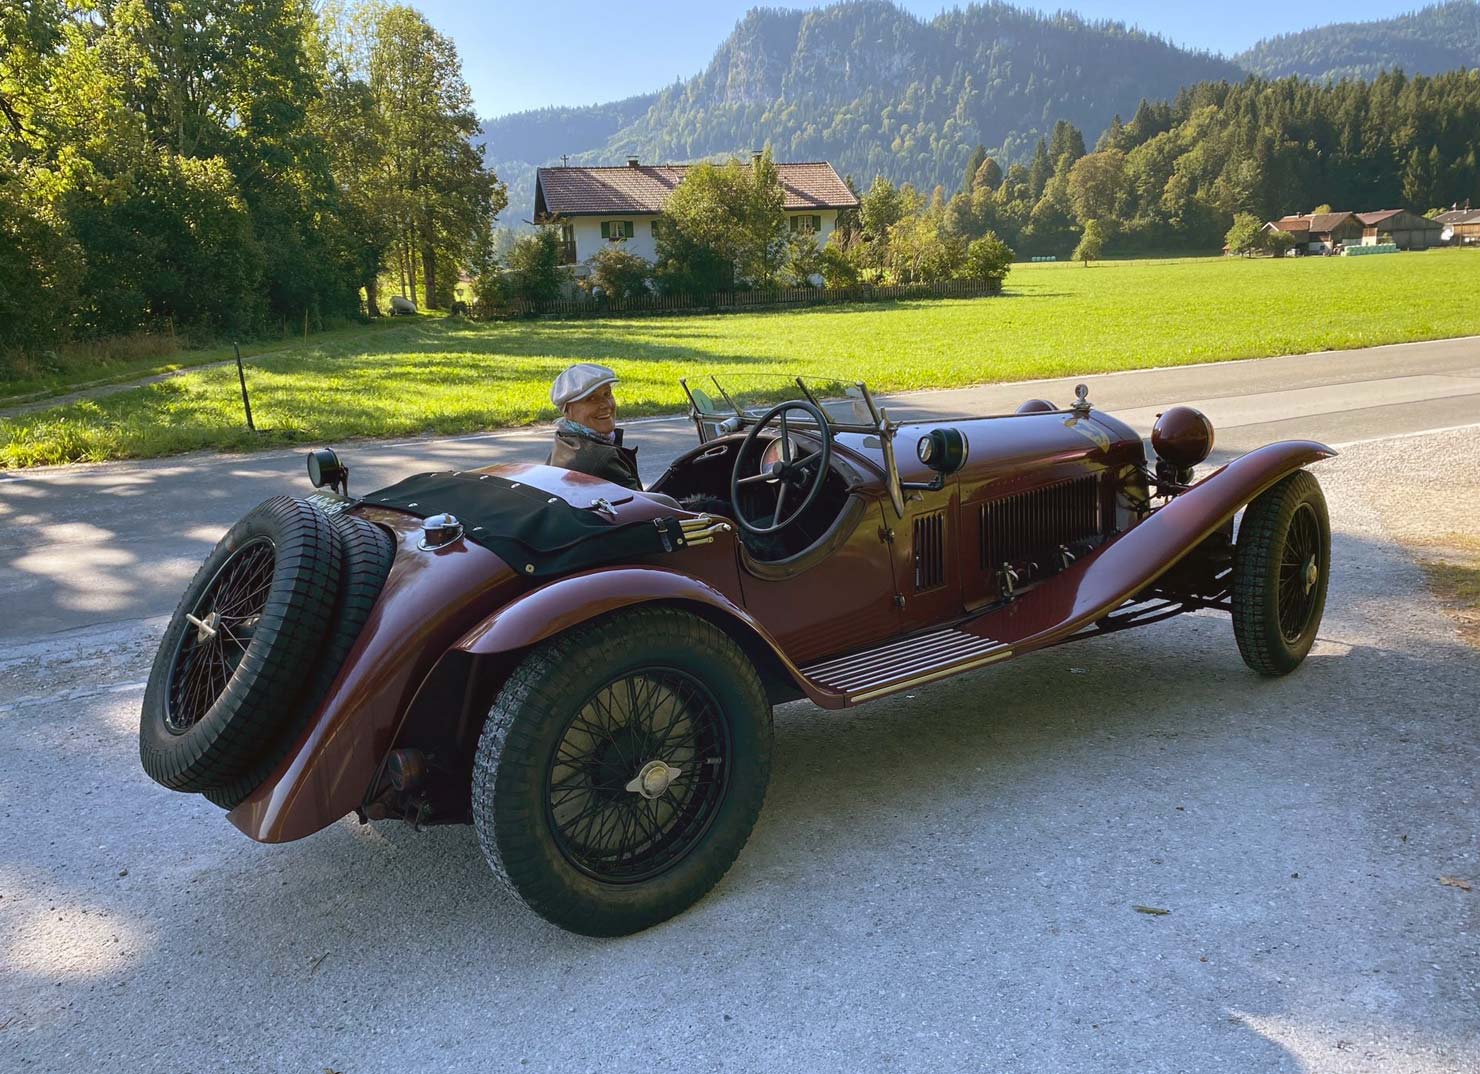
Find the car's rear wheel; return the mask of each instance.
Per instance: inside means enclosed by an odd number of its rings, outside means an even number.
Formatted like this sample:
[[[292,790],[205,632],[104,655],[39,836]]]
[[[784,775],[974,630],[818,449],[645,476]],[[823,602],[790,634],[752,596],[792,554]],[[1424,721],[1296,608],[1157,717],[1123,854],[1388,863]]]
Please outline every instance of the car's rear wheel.
[[[1290,474],[1253,501],[1245,511],[1235,547],[1232,598],[1233,625],[1240,652],[1247,665],[1262,675],[1279,676],[1291,672],[1302,662],[1315,641],[1324,609],[1330,566],[1330,529],[1326,502],[1314,475],[1302,470]]]
[[[480,843],[495,874],[531,908],[559,926],[588,935],[623,935],[651,926],[688,908],[719,881],[743,848],[763,803],[770,768],[771,716],[764,689],[747,656],[721,628],[673,607],[622,612],[564,633],[532,650],[509,676],[489,714],[478,748],[473,777],[473,814]]]
[[[328,518],[310,503],[281,495],[258,506],[229,530],[196,573],[165,631],[144,695],[140,727],[140,756],[145,772],[172,790],[209,790],[245,771],[283,726],[330,623],[340,582],[341,551]]]

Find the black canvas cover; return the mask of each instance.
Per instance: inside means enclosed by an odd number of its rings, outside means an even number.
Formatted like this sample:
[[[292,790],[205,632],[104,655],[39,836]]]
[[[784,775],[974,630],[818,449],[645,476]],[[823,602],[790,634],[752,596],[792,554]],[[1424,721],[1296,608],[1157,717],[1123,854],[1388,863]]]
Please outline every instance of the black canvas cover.
[[[463,524],[466,538],[491,550],[528,578],[549,578],[597,566],[672,551],[684,542],[676,517],[621,524],[611,522],[596,510],[578,509],[540,489],[495,475],[453,472],[429,472],[415,475],[361,498],[363,503],[402,510],[422,518],[441,513],[453,514]]]

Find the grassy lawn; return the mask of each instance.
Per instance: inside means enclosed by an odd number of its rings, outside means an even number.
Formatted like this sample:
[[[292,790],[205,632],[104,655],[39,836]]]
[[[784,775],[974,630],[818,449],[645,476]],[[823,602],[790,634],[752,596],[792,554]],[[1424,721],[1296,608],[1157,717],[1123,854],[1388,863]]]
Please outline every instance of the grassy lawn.
[[[191,371],[160,383],[0,421],[0,467],[164,454],[202,448],[243,449],[297,442],[460,432],[551,419],[548,385],[572,361],[595,360],[613,366],[623,378],[621,398],[626,416],[676,411],[684,404],[677,378],[690,372],[811,372],[865,380],[878,391],[892,391],[1216,361],[1480,333],[1480,308],[1462,300],[1480,276],[1480,256],[1471,251],[1437,251],[1384,257],[1265,260],[1214,259],[1017,265],[1001,298],[927,301],[774,313],[475,325],[438,319],[323,339],[255,360],[247,370],[258,434],[245,431],[234,367]]]

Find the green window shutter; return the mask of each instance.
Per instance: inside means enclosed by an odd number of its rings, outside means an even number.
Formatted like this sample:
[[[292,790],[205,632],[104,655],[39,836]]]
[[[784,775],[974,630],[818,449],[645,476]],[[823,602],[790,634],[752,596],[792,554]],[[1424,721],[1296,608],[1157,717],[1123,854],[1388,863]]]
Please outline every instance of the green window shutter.
[[[634,225],[632,221],[623,221],[623,237],[628,238],[632,238],[634,235]]]
[[[602,239],[610,239],[610,221],[602,221],[600,226],[601,236]]]
[[[812,223],[813,232],[820,232],[821,230],[822,219],[820,215],[814,215],[811,217]]]

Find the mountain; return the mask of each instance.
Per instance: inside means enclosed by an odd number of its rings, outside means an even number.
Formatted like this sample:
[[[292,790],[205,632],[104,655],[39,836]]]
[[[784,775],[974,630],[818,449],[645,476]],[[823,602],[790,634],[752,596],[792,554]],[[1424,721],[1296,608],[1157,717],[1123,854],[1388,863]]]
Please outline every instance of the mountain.
[[[1244,72],[1222,57],[1179,49],[1161,38],[1114,22],[1090,22],[1068,13],[1045,15],[994,2],[946,12],[924,21],[883,0],[852,0],[812,11],[755,8],[740,21],[702,73],[648,95],[609,105],[518,113],[486,124],[486,155],[510,188],[511,218],[532,208],[532,168],[568,156],[571,163],[617,163],[631,153],[646,161],[683,161],[742,153],[769,143],[781,160],[825,159],[865,187],[878,174],[929,189],[938,184],[956,190],[974,146],[983,144],[1002,160],[1025,160],[1058,119],[1066,119],[1095,137],[1117,114],[1130,115],[1143,98],[1167,99],[1192,82],[1242,79]]]
[[[1408,74],[1434,74],[1454,69],[1480,67],[1480,3],[1471,0],[1443,3],[1387,20],[1336,24],[1265,39],[1234,59],[1247,70],[1266,77],[1300,76],[1318,80],[1348,77],[1370,79],[1384,69],[1401,69]]]

